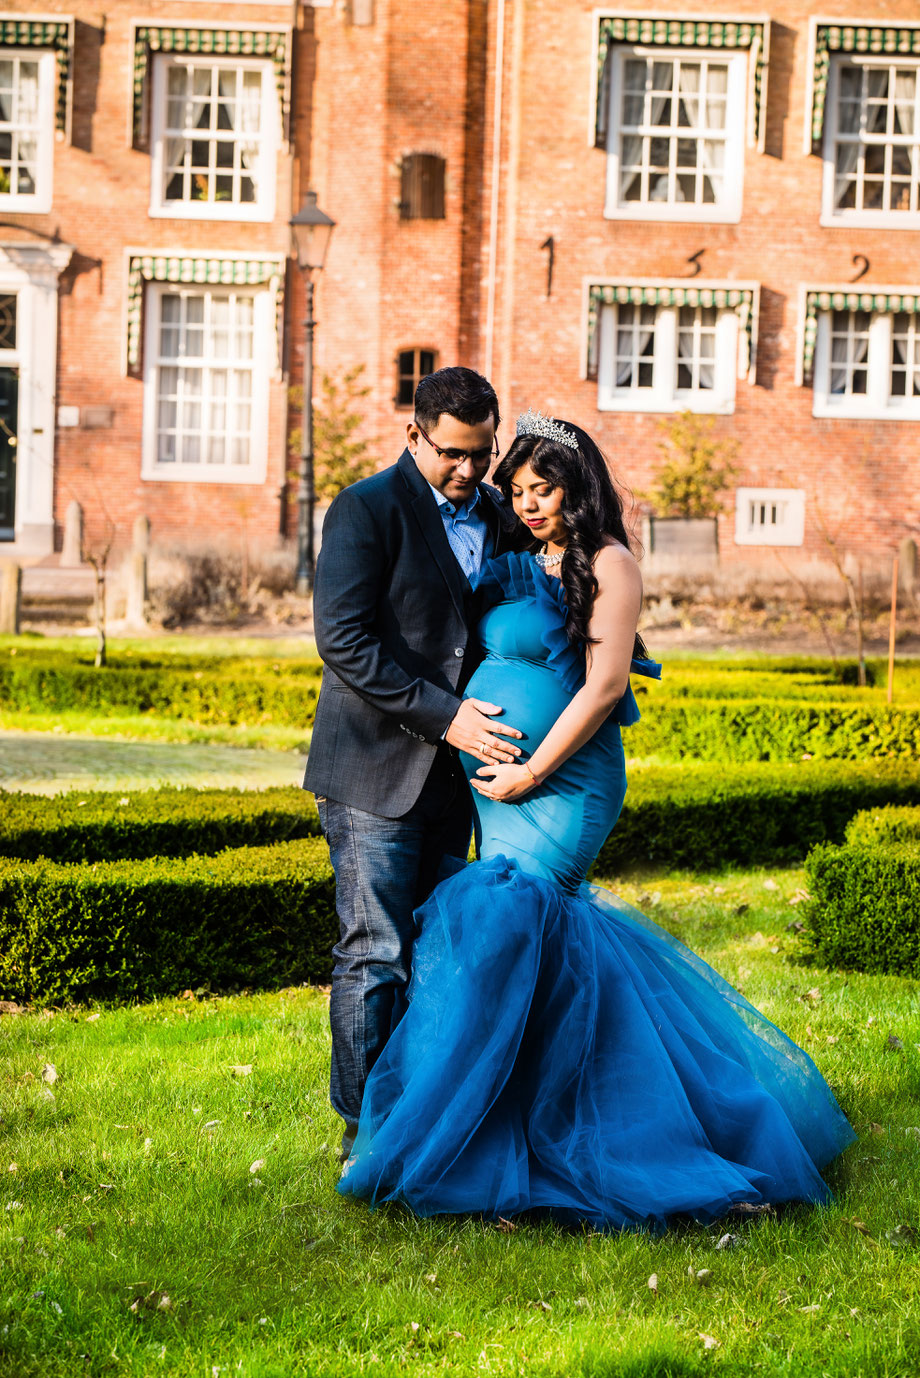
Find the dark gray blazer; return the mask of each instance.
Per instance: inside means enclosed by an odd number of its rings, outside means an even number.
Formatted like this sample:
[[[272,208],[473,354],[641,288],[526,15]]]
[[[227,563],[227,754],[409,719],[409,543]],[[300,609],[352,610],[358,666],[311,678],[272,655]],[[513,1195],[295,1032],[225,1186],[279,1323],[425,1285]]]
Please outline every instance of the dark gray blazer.
[[[413,807],[429,773],[440,739],[455,715],[464,688],[481,655],[471,631],[477,619],[477,600],[449,545],[436,500],[407,449],[394,466],[344,490],[331,505],[325,521],[314,590],[314,629],[324,668],[304,786],[317,794],[386,817],[399,818]],[[485,556],[504,552],[520,541],[519,524],[494,487],[480,485],[484,515],[491,531]]]

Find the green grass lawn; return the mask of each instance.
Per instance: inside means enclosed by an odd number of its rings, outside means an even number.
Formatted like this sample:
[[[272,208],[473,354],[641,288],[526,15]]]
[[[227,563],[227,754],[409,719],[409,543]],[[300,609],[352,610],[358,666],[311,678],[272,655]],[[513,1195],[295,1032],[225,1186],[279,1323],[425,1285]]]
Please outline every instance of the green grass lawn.
[[[144,1007],[31,1013],[1,1018],[0,1375],[186,1375],[190,1377],[459,1373],[655,1377],[707,1374],[914,1376],[919,1368],[920,1107],[917,1101],[920,1023],[916,981],[838,973],[797,964],[792,922],[801,871],[642,878],[617,887],[702,953],[817,1059],[861,1137],[829,1173],[837,1204],[679,1229],[663,1237],[608,1236],[525,1222],[508,1231],[472,1218],[419,1221],[395,1207],[376,1213],[335,1195],[337,1123],[326,1102],[328,1047],[326,995],[314,988],[209,999],[172,999]],[[688,1269],[712,1273],[706,1287],[688,1278]],[[726,1232],[738,1237],[731,1248],[716,1247]]]

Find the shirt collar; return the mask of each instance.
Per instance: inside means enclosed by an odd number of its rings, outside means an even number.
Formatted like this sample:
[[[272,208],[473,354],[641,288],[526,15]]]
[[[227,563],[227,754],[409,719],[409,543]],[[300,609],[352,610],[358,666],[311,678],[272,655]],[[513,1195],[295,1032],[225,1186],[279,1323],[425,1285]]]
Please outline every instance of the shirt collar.
[[[478,488],[472,497],[462,504],[454,504],[442,493],[426,480],[442,514],[446,510],[449,515],[458,515],[462,518],[467,517],[476,509],[480,502],[480,494]]]

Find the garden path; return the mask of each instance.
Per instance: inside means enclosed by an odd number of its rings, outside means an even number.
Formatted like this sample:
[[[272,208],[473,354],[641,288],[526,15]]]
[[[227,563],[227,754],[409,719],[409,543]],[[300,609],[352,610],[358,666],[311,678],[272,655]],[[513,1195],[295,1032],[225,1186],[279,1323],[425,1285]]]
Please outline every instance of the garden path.
[[[301,784],[305,759],[297,753],[206,744],[141,743],[46,733],[0,731],[0,790],[18,790],[49,795],[69,790],[140,790],[168,785],[225,788],[256,788]]]

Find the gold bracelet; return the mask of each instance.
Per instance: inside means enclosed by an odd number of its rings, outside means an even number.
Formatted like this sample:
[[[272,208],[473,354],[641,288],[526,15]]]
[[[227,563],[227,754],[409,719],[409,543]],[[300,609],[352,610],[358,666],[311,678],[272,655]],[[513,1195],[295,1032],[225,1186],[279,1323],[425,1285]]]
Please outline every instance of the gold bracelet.
[[[535,787],[539,787],[541,782],[535,775],[531,768],[526,762],[522,762],[523,766],[530,776]]]

